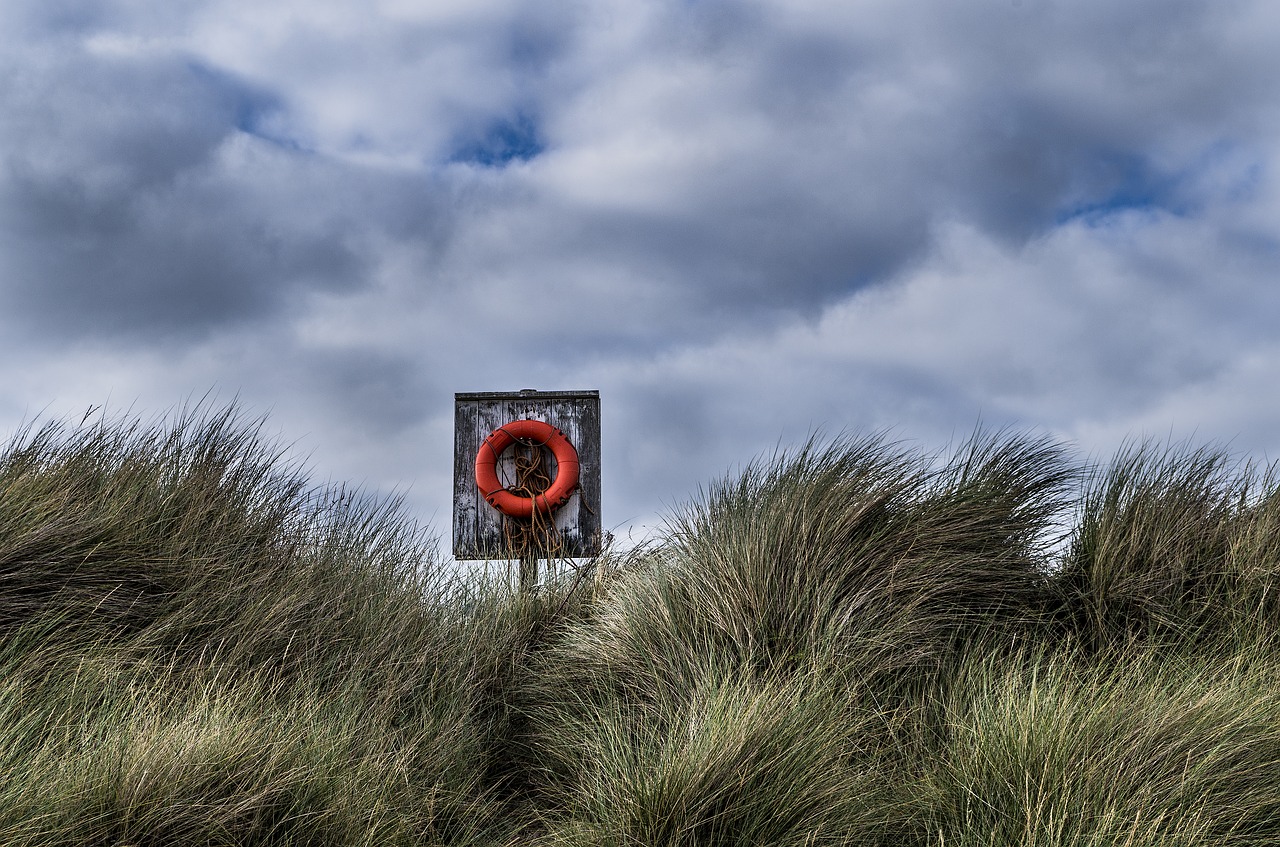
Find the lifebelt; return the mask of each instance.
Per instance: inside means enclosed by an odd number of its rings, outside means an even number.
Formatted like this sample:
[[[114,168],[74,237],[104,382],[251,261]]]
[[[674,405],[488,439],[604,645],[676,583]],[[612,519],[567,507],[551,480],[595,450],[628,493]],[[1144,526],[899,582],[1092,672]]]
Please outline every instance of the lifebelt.
[[[527,519],[532,517],[535,508],[540,514],[546,514],[562,506],[572,495],[579,481],[580,467],[578,453],[562,431],[542,421],[524,419],[505,424],[492,432],[481,444],[475,459],[475,480],[480,493],[492,507],[510,517]],[[497,464],[502,453],[517,440],[529,440],[549,448],[557,462],[556,476],[549,488],[533,497],[518,496],[505,488],[497,475]]]

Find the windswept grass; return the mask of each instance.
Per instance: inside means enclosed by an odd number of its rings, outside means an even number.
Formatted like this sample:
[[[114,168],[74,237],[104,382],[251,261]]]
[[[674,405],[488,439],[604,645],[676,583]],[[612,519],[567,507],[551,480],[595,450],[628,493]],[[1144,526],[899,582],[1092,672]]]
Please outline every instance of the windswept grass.
[[[22,430],[0,454],[0,844],[25,845],[879,845],[883,847],[1280,844],[1280,667],[1277,653],[1280,499],[1275,468],[1253,468],[1214,448],[1130,446],[1109,464],[1085,468],[1059,444],[1009,433],[980,433],[949,456],[928,455],[876,436],[807,443],[714,484],[671,518],[665,537],[649,549],[606,555],[523,596],[502,583],[457,583],[429,537],[388,503],[316,486],[236,411],[196,408],[168,424],[105,419]]]
[[[511,829],[490,777],[502,739],[511,637],[493,626],[510,620],[509,603],[492,588],[452,586],[428,538],[397,514],[394,503],[375,503],[349,491],[315,489],[232,410],[208,415],[199,409],[168,426],[105,422],[70,432],[56,425],[20,433],[0,463],[0,608],[8,670],[0,683],[8,771],[0,793],[0,844],[382,844],[481,843]]]
[[[989,436],[977,438],[939,469],[931,458],[873,438],[821,447],[814,442],[792,456],[749,466],[739,477],[723,481],[672,521],[668,543],[647,566],[619,576],[603,603],[556,647],[542,676],[564,690],[585,691],[601,687],[638,701],[676,697],[695,686],[706,671],[784,673],[820,664],[857,678],[881,694],[925,683],[972,639],[998,630],[1012,640],[1028,637],[1044,620],[1052,602],[1046,563],[1036,546],[1064,505],[1064,493],[1075,473],[1059,449],[1044,441]]]
[[[1086,642],[1100,648],[1130,641],[1193,640],[1236,632],[1250,638],[1260,632],[1274,632],[1280,621],[1280,497],[1276,469],[1243,465],[1222,449],[1182,446],[1160,448],[1150,443],[1126,447],[1111,464],[1093,471],[1082,499],[1078,522],[1058,580],[1071,626]]]
[[[888,779],[868,739],[878,735],[880,716],[850,708],[846,691],[821,674],[777,678],[707,675],[681,699],[636,710],[620,699],[606,705],[587,703],[557,713],[554,728],[539,747],[549,757],[543,766],[558,771],[546,799],[547,844],[556,845],[823,845],[848,844],[854,836],[873,834],[884,824]]]
[[[495,811],[484,802],[474,728],[466,725],[463,704],[451,703],[422,711],[409,726],[363,691],[321,692],[304,686],[282,691],[277,679],[179,673],[172,667],[125,666],[101,656],[66,671],[44,687],[20,675],[8,677],[0,691],[0,717],[6,754],[0,791],[0,830],[7,844],[365,844],[469,843]]]
[[[974,658],[956,681],[944,704],[940,740],[919,764],[917,825],[922,842],[953,845],[1262,845],[1280,841],[1280,670],[1269,650],[1177,659],[1156,653],[1121,653],[1085,663],[1069,654]]]

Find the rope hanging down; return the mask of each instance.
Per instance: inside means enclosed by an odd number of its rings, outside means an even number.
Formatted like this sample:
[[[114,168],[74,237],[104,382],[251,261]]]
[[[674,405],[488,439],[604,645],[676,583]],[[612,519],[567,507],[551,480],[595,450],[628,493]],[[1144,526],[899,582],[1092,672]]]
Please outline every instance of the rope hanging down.
[[[553,512],[545,513],[537,509],[532,509],[527,519],[508,516],[503,522],[504,535],[508,547],[516,558],[522,558],[531,553],[550,559],[559,558],[564,548],[563,539],[556,525]],[[520,498],[535,498],[548,490],[554,482],[547,460],[547,451],[544,446],[530,439],[518,439],[516,443],[515,468],[515,482],[506,489]]]

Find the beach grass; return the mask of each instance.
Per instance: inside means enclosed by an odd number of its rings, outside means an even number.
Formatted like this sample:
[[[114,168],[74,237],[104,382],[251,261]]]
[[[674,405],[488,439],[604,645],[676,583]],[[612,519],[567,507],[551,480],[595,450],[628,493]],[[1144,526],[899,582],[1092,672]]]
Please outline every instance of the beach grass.
[[[1275,468],[1252,466],[1213,446],[1133,444],[1108,462],[1084,463],[1051,439],[982,431],[954,450],[932,455],[878,435],[815,439],[712,483],[673,513],[652,545],[566,566],[534,592],[522,595],[505,580],[460,580],[428,531],[404,517],[398,503],[317,485],[238,410],[199,406],[156,421],[103,417],[23,428],[0,454],[0,845],[937,845],[1280,845],[1279,488]]]

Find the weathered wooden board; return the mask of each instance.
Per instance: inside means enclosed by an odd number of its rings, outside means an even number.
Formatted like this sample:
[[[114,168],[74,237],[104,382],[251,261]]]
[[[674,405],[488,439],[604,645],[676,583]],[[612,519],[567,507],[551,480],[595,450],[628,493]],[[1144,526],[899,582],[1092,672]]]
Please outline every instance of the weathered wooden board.
[[[600,416],[598,391],[544,391],[527,390],[516,392],[455,393],[455,427],[453,536],[453,555],[460,560],[509,558],[503,521],[508,519],[482,498],[474,480],[474,462],[481,444],[488,435],[502,425],[525,418],[543,421],[561,429],[578,452],[581,465],[579,488],[554,515],[562,546],[560,555],[566,558],[590,557],[600,553],[602,532],[600,509]],[[508,450],[499,464],[499,477],[509,484],[512,477],[512,450]]]

